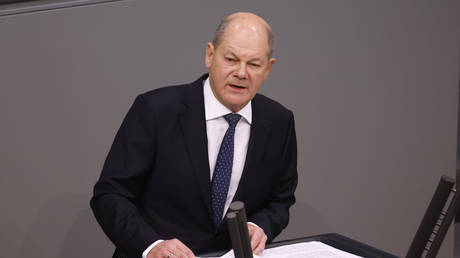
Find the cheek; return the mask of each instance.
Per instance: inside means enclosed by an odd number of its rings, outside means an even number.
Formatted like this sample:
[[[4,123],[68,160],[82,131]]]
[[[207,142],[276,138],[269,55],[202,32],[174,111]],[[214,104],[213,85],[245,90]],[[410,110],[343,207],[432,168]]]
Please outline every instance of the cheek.
[[[251,72],[253,73],[249,73],[249,78],[248,78],[252,84],[256,87],[264,81],[264,73],[260,72]]]
[[[219,78],[223,78],[222,79],[226,77],[229,72],[229,69],[224,65],[218,65],[220,66],[216,66],[214,70],[215,74],[217,74]]]

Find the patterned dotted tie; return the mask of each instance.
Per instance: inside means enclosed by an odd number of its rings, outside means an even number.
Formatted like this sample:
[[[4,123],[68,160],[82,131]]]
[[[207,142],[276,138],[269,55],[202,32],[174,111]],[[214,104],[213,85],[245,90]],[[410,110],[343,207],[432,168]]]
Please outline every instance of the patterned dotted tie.
[[[229,123],[229,127],[226,132],[222,141],[218,156],[216,162],[215,168],[212,180],[212,192],[211,196],[214,224],[219,225],[221,221],[227,196],[232,170],[233,165],[234,147],[234,138],[235,128],[241,117],[241,115],[232,113],[224,116],[228,123]]]

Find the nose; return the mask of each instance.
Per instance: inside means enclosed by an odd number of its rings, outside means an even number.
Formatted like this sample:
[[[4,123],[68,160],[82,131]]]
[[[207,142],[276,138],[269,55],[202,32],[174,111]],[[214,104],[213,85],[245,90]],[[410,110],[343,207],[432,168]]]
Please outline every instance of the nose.
[[[239,80],[243,80],[247,79],[247,75],[246,64],[242,63],[241,62],[238,67],[234,74],[234,76],[238,78]]]

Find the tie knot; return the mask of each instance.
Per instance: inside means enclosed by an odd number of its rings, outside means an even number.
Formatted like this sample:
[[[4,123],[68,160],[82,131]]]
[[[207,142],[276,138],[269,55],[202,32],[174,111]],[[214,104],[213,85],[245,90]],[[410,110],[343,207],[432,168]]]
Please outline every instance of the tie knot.
[[[224,117],[229,124],[231,128],[235,128],[237,124],[241,117],[241,115],[234,113],[229,113],[231,114],[224,115]]]

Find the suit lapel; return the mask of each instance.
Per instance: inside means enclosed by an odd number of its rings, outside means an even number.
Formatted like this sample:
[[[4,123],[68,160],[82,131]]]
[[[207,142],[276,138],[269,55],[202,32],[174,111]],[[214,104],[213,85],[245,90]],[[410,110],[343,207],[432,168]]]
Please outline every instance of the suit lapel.
[[[211,192],[210,173],[208,157],[207,139],[203,92],[203,81],[206,77],[205,75],[188,86],[184,99],[184,104],[186,107],[179,119],[188,153],[198,180],[202,196],[211,219],[212,219],[211,196]]]
[[[243,171],[234,200],[240,200],[242,193],[245,188],[245,183],[247,182],[251,172],[255,167],[255,166],[261,158],[264,152],[266,142],[267,142],[271,124],[269,120],[265,118],[262,108],[258,105],[257,96],[252,100],[252,108],[253,116],[250,135],[247,152],[246,159]]]

